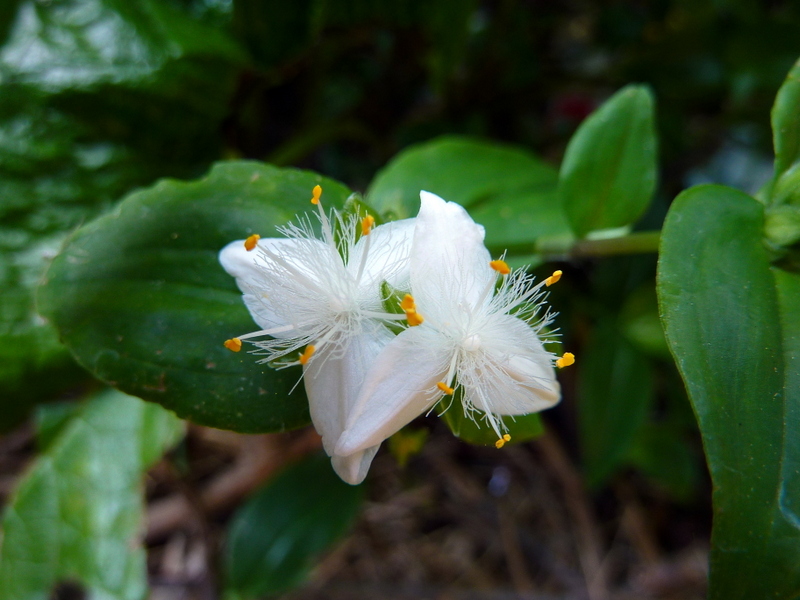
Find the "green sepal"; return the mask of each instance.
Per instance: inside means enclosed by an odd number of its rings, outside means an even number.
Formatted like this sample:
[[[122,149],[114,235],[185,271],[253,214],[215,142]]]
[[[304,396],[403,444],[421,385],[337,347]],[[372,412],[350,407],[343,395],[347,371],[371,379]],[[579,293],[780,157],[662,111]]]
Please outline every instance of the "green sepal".
[[[486,414],[480,411],[473,411],[471,416],[467,416],[463,407],[463,388],[457,386],[452,397],[445,396],[440,403],[444,412],[439,414],[456,437],[468,443],[477,445],[494,446],[498,441],[498,437],[493,428],[489,425]],[[528,441],[542,436],[545,430],[538,412],[525,415],[515,416],[503,416],[499,418],[502,423],[501,429],[512,437],[507,443],[513,444]]]

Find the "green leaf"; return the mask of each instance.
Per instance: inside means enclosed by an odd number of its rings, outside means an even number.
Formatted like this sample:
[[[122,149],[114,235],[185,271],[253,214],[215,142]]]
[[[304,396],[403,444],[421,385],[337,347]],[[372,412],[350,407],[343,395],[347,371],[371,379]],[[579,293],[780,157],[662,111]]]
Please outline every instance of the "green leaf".
[[[775,155],[774,176],[771,193],[772,202],[779,204],[790,202],[794,204],[800,203],[800,192],[797,187],[800,182],[800,174],[797,167],[800,162],[800,60],[791,69],[776,96],[771,115]]]
[[[796,598],[800,592],[800,505],[800,448],[798,434],[800,427],[800,283],[799,277],[770,267],[770,256],[763,244],[764,206],[744,193],[720,186],[698,186],[683,193],[673,202],[663,230],[658,280],[658,292],[667,339],[684,380],[697,417],[714,486],[714,510],[709,597],[713,599]]]
[[[597,487],[605,483],[623,463],[653,404],[655,390],[651,362],[627,341],[620,333],[618,323],[613,319],[607,318],[598,324],[582,358],[578,363],[579,377],[578,411],[580,440],[587,485]]]
[[[569,228],[554,196],[558,176],[554,169],[524,149],[468,137],[445,136],[408,148],[400,153],[376,176],[367,193],[367,201],[379,211],[397,218],[415,217],[419,208],[419,194],[422,189],[469,208],[475,220],[486,227],[487,245],[503,248],[513,244],[533,243],[539,236],[569,234]]]
[[[568,247],[572,240],[571,230],[559,202],[554,178],[553,185],[529,191],[501,193],[471,209],[470,213],[474,220],[484,226],[486,230],[485,242],[488,248],[496,253],[501,252],[504,248],[516,253],[526,249],[530,252],[536,249],[536,241],[545,238],[565,238]]]
[[[657,162],[657,141],[654,125],[654,101],[648,87],[631,85],[620,90],[584,121],[568,144],[560,172],[558,192],[566,214],[576,236],[583,237],[591,231],[631,226],[644,213],[652,198],[656,184]]]
[[[134,3],[118,0],[65,1],[44,3],[29,1],[5,3],[0,11],[0,25],[9,37],[0,54],[3,93],[0,97],[0,340],[0,430],[10,428],[26,416],[32,404],[58,395],[89,377],[72,359],[53,328],[36,314],[32,292],[69,231],[100,213],[128,191],[163,176],[196,174],[220,154],[219,122],[229,114],[229,101],[244,54],[220,29],[204,25],[167,3],[146,0]]]
[[[280,594],[301,583],[313,565],[314,560],[347,532],[359,511],[362,499],[362,487],[346,485],[332,471],[329,458],[322,455],[316,455],[288,468],[254,495],[234,516],[230,524],[224,558],[226,597],[247,600]]]
[[[221,56],[235,62],[244,61],[244,55],[241,49],[218,29],[206,26],[190,18],[167,3],[150,0],[127,2],[123,0],[71,0],[45,4],[29,0],[20,5],[16,21],[0,57],[0,73],[7,82],[35,84],[52,92],[68,88],[85,87],[99,84],[139,81],[151,76],[169,61],[188,55]]]
[[[651,357],[665,359],[672,362],[671,357],[659,316],[655,283],[652,279],[647,283],[641,286],[628,295],[620,313],[620,324],[622,332],[628,341],[639,350]]]
[[[303,425],[309,422],[307,401],[301,387],[289,394],[301,376],[299,369],[274,370],[247,353],[232,354],[222,346],[224,340],[257,329],[244,305],[234,281],[220,266],[217,254],[225,244],[257,232],[265,236],[276,236],[275,228],[312,207],[309,202],[312,186],[322,184],[325,205],[341,207],[350,193],[344,186],[311,173],[244,161],[217,164],[205,178],[190,183],[166,180],[126,198],[114,213],[104,216],[78,230],[52,264],[38,295],[42,313],[51,320],[79,362],[102,380],[130,394],[159,403],[196,423],[243,432],[278,431]]]
[[[37,446],[40,452],[45,452],[52,442],[57,439],[59,434],[81,408],[81,405],[73,402],[56,402],[38,406],[35,412],[35,426],[36,430]]]
[[[60,431],[20,484],[4,514],[2,545],[0,549],[0,596],[6,600],[25,600],[48,597],[54,585],[63,580],[77,580],[87,588],[92,597],[131,600],[143,599],[146,591],[145,553],[139,542],[143,516],[142,475],[151,464],[177,440],[183,429],[179,420],[158,406],[149,405],[115,391],[105,391],[86,403]]]
[[[775,247],[779,248],[792,246],[800,241],[800,205],[772,205],[767,208],[765,219],[765,237],[767,241]]]
[[[629,450],[625,460],[642,471],[651,481],[671,495],[678,502],[688,503],[693,499],[699,486],[700,473],[698,456],[687,442],[685,432],[670,423],[645,423],[639,431]]]
[[[493,446],[498,440],[498,436],[486,421],[483,413],[477,410],[471,419],[464,412],[461,402],[462,388],[458,388],[455,393],[451,404],[442,415],[443,419],[454,435],[463,441],[471,444]],[[510,443],[520,443],[534,439],[544,434],[544,428],[539,413],[533,413],[512,417],[508,416],[501,419],[511,437]]]

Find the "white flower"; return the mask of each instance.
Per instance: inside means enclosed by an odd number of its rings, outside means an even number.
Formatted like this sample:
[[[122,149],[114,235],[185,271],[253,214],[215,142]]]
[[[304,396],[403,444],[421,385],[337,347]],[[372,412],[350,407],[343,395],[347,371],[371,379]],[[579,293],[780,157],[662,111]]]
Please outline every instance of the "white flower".
[[[498,447],[508,440],[500,417],[504,415],[524,415],[553,406],[560,400],[560,388],[555,378],[553,366],[554,356],[545,350],[537,333],[551,321],[551,314],[539,315],[544,286],[557,281],[561,272],[534,286],[531,277],[521,270],[510,274],[504,261],[493,261],[483,243],[484,232],[458,204],[446,202],[433,194],[421,192],[421,210],[417,218],[410,260],[412,293],[418,310],[424,321],[420,326],[406,329],[386,346],[371,367],[344,431],[335,449],[337,454],[344,456],[375,446],[458,388],[463,388],[462,402],[467,416],[481,415],[498,435]],[[566,366],[571,359],[570,355],[558,364]],[[498,271],[503,274],[498,288]]]
[[[405,319],[405,315],[389,314],[383,309],[381,291],[383,281],[400,290],[408,288],[408,261],[413,231],[413,219],[398,221],[372,228],[375,220],[368,216],[359,223],[358,216],[344,218],[334,211],[329,218],[319,203],[321,188],[316,185],[312,202],[319,207],[317,218],[322,237],[318,238],[308,217],[278,230],[285,237],[262,239],[256,235],[231,243],[220,252],[219,260],[227,272],[235,277],[249,311],[261,330],[228,340],[224,345],[235,352],[241,349],[241,340],[252,340],[264,362],[286,366],[302,364],[311,417],[335,470],[343,480],[355,485],[363,480],[380,443],[365,447],[344,457],[336,455],[334,451],[365,376],[375,358],[394,335],[385,325],[388,321]]]

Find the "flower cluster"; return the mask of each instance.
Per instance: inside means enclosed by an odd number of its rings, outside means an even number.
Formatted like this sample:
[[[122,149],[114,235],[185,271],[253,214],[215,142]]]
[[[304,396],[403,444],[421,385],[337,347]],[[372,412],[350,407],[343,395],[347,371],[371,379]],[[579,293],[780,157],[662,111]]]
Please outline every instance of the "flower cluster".
[[[541,313],[544,288],[559,280],[560,270],[538,284],[523,270],[512,272],[503,260],[492,260],[484,244],[484,231],[462,207],[423,190],[418,217],[375,226],[374,217],[328,213],[321,207],[321,186],[315,186],[311,202],[319,209],[313,220],[307,216],[279,230],[283,237],[262,239],[257,235],[230,243],[220,252],[220,264],[235,278],[252,317],[262,329],[224,342],[230,350],[241,351],[243,339],[252,343],[265,362],[278,368],[301,364],[313,423],[339,477],[351,484],[361,483],[381,442],[439,403],[446,410],[458,388],[463,409],[470,418],[483,420],[496,432],[499,448],[509,439],[501,417],[528,414],[553,406],[561,398],[553,367],[570,365],[575,358],[568,353],[557,359],[542,346],[541,331],[553,320],[550,312]]]

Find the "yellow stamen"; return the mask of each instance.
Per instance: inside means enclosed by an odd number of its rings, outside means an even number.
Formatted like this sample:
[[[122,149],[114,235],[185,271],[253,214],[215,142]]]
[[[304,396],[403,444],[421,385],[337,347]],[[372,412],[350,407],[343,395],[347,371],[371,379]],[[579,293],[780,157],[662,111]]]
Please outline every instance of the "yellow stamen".
[[[400,307],[404,312],[413,311],[417,310],[416,309],[414,297],[409,294],[405,294],[404,298],[400,303]]]
[[[555,270],[552,275],[545,280],[545,285],[549,287],[550,286],[555,283],[557,283],[560,279],[562,275],[562,271],[560,270]]]
[[[322,193],[322,189],[320,185],[316,185],[312,190],[312,194],[311,203],[315,205],[319,204],[320,198]]]
[[[362,235],[365,236],[370,234],[375,222],[374,216],[368,215],[361,221],[362,229]]]
[[[308,345],[303,353],[299,356],[299,361],[301,365],[306,365],[309,360],[315,351],[315,345]]]
[[[503,275],[507,275],[512,271],[506,262],[502,260],[494,260],[489,263],[490,267],[494,270],[498,272]]]
[[[401,309],[405,312],[407,321],[410,327],[417,326],[424,322],[424,318],[420,314],[416,312],[416,307],[414,298],[410,294],[406,294],[400,304]]]
[[[563,368],[575,364],[575,355],[569,352],[565,352],[561,358],[557,359],[555,364],[559,368]]]
[[[448,395],[453,395],[454,391],[454,389],[450,387],[444,382],[441,381],[437,383],[437,387],[444,393]]]
[[[421,324],[424,322],[424,318],[420,314],[415,311],[406,311],[406,318],[409,326],[413,327]]]
[[[505,444],[511,440],[511,436],[508,434],[504,434],[501,439],[498,439],[495,443],[495,447],[499,449],[503,447]]]
[[[242,348],[242,341],[238,338],[234,338],[224,341],[224,347],[233,352],[239,352]]]
[[[260,235],[254,234],[245,239],[244,246],[247,251],[253,251],[257,245],[257,243],[260,239]]]

